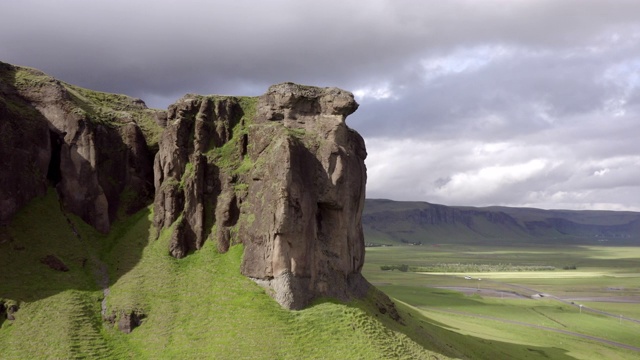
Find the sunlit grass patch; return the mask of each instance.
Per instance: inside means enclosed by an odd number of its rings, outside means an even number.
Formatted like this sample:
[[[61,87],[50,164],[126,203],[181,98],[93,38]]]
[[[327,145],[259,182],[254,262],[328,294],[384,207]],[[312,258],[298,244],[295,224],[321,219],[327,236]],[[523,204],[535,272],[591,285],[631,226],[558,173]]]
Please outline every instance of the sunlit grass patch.
[[[604,271],[557,271],[539,271],[527,272],[523,271],[497,272],[462,272],[458,273],[452,272],[422,272],[419,274],[438,275],[469,276],[474,278],[499,279],[547,279],[570,278],[592,278],[606,276],[617,276],[621,274],[614,274]]]

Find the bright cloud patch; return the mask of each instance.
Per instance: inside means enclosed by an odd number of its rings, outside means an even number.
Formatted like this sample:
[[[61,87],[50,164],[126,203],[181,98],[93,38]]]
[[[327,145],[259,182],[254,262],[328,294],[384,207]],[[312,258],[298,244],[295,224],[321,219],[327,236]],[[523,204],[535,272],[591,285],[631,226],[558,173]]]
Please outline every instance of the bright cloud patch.
[[[444,139],[440,141],[399,140],[379,138],[366,139],[369,155],[366,162],[368,170],[367,196],[373,198],[389,198],[399,200],[419,200],[450,205],[473,205],[478,206],[499,205],[547,208],[630,210],[640,210],[632,205],[624,205],[624,199],[638,192],[640,186],[636,183],[640,175],[640,156],[617,156],[598,159],[581,159],[579,154],[571,154],[572,144],[560,145],[530,144],[523,142],[506,142],[484,143],[472,140]]]
[[[453,197],[479,198],[488,196],[508,186],[516,183],[525,181],[538,174],[548,166],[548,161],[541,159],[534,159],[526,163],[498,166],[484,167],[475,171],[453,174],[449,182],[437,190],[444,196]]]
[[[388,84],[384,84],[376,87],[372,86],[356,89],[353,93],[357,101],[361,101],[365,99],[372,99],[377,100],[393,98],[394,96]]]
[[[474,47],[459,49],[447,55],[427,58],[420,62],[424,72],[425,80],[430,80],[438,77],[466,72],[475,71],[492,62],[508,56],[512,53],[512,49],[506,47],[494,45],[482,45]]]
[[[368,196],[404,200],[421,200],[452,205],[527,205],[552,208],[640,208],[640,120],[640,0],[603,1],[495,0],[402,1],[376,0],[363,6],[359,2],[331,0],[316,2],[281,0],[272,2],[183,0],[180,7],[167,0],[140,0],[128,7],[124,17],[119,1],[3,1],[0,25],[2,61],[38,68],[55,77],[83,87],[142,98],[149,106],[164,108],[186,93],[260,95],[272,84],[288,81],[319,86],[336,86],[353,92],[362,106],[346,121],[367,139]],[[228,33],[232,28],[234,36],[210,36]],[[277,21],[264,14],[278,14]]]
[[[594,174],[596,176],[603,176],[610,171],[608,168],[606,168],[604,169],[595,171]]]

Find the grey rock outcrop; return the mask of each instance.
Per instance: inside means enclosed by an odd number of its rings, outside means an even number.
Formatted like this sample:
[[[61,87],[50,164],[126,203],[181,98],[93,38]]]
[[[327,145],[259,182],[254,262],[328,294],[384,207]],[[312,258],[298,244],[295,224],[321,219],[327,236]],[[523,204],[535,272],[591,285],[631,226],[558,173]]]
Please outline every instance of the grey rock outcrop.
[[[125,96],[93,92],[63,83],[33,69],[17,67],[0,62],[0,125],[9,141],[0,146],[0,156],[10,162],[8,169],[0,175],[2,209],[0,215],[0,221],[5,222],[20,208],[35,196],[44,194],[48,183],[55,185],[65,209],[77,215],[103,233],[107,233],[120,208],[126,206],[125,212],[134,212],[147,204],[153,193],[152,156],[141,129],[136,120],[143,114],[151,116],[143,102]]]
[[[139,311],[130,311],[126,312],[121,312],[118,322],[118,329],[123,332],[128,334],[132,332],[133,330],[141,325],[146,316],[145,314]]]
[[[364,240],[360,221],[365,197],[366,170],[364,163],[366,152],[363,139],[345,125],[345,118],[358,108],[352,94],[336,88],[318,88],[286,83],[273,86],[260,98],[254,126],[249,134],[249,141],[252,146],[249,155],[254,163],[263,165],[255,166],[250,175],[247,201],[255,215],[252,223],[243,225],[240,235],[245,245],[242,273],[270,287],[276,300],[287,308],[300,309],[317,297],[332,297],[345,300],[353,295],[362,295],[368,286],[360,274],[364,259]]]
[[[166,129],[162,137],[154,168],[156,190],[154,223],[160,229],[171,229],[169,253],[175,257],[183,257],[200,248],[207,239],[215,241],[220,251],[226,251],[230,245],[242,242],[245,248],[241,272],[269,289],[269,293],[285,308],[300,309],[317,297],[332,297],[342,299],[363,295],[369,285],[360,274],[364,259],[364,241],[360,222],[365,196],[366,171],[364,163],[366,152],[363,139],[345,125],[345,120],[358,106],[351,93],[335,88],[321,88],[285,83],[273,86],[259,99],[188,95],[169,108]]]
[[[0,157],[3,163],[3,168],[0,172],[0,226],[7,224],[16,212],[36,196],[45,195],[47,188],[47,172],[50,159],[50,137],[46,121],[42,115],[28,104],[18,92],[14,84],[15,80],[15,70],[13,66],[0,62],[0,132],[2,139],[0,143]]]
[[[234,187],[237,182],[237,175],[230,165],[241,159],[242,154],[236,141],[232,142],[233,128],[245,121],[243,109],[238,98],[209,96],[187,95],[169,107],[167,125],[159,144],[159,151],[155,158],[154,167],[156,192],[154,206],[154,224],[160,230],[174,226],[171,238],[169,251],[172,256],[181,258],[193,251],[201,248],[208,236],[215,237],[221,251],[228,249],[230,238],[230,228],[236,225],[239,206],[235,194]]]
[[[170,254],[179,259],[201,248],[207,240],[213,241],[221,253],[234,244],[244,244],[244,255],[240,271],[269,289],[269,293],[285,308],[300,309],[319,297],[331,297],[345,300],[365,293],[370,286],[360,274],[364,261],[364,244],[361,220],[365,194],[366,172],[364,162],[366,152],[363,139],[345,124],[345,119],[359,107],[351,93],[335,88],[322,88],[285,83],[273,86],[261,97],[242,97],[186,95],[165,112],[147,109],[142,101],[119,95],[95,92],[64,83],[36,70],[0,63],[0,129],[4,138],[0,145],[0,156],[4,159],[7,171],[0,172],[0,227],[8,223],[16,212],[33,198],[44,194],[49,186],[54,186],[64,209],[79,216],[99,231],[106,233],[118,216],[136,211],[154,199],[154,222],[158,237],[168,237]],[[51,256],[41,262],[62,272],[65,264]],[[139,321],[132,315],[123,317],[123,327],[130,329]]]

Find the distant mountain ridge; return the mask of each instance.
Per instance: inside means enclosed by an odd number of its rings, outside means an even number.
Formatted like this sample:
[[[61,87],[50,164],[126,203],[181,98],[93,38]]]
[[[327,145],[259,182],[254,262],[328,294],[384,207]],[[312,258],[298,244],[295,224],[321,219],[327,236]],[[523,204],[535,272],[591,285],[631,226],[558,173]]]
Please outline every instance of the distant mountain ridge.
[[[382,199],[366,199],[362,220],[366,243],[370,245],[379,244],[427,244],[450,243],[511,243],[515,242],[544,243],[606,244],[627,245],[637,244],[640,239],[640,212],[623,211],[575,210],[550,210],[496,206],[484,207],[450,206],[420,202],[397,201]]]

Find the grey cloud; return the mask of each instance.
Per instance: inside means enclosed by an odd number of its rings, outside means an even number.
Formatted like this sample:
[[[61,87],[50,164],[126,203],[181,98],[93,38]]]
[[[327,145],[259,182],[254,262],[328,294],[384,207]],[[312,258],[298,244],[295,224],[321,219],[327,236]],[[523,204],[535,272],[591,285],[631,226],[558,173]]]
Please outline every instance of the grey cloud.
[[[0,60],[35,67],[65,81],[89,88],[140,97],[153,107],[165,107],[187,92],[259,95],[272,83],[288,81],[357,90],[387,86],[389,98],[361,97],[361,107],[347,122],[364,135],[369,145],[369,186],[371,196],[423,200],[442,203],[565,206],[573,207],[598,206],[640,207],[640,188],[631,182],[640,166],[630,157],[640,153],[636,138],[639,132],[640,100],[640,2],[633,0],[593,0],[381,1],[249,1],[161,0],[157,1],[1,0],[3,19],[0,25]],[[466,191],[463,179],[483,179],[491,187],[487,171],[526,171],[526,164],[537,159],[545,162],[545,167],[517,180],[507,181],[503,176],[501,190]],[[592,173],[617,158],[627,159],[596,180]],[[505,150],[478,154],[479,145],[505,143]],[[458,193],[441,192],[459,181]]]

